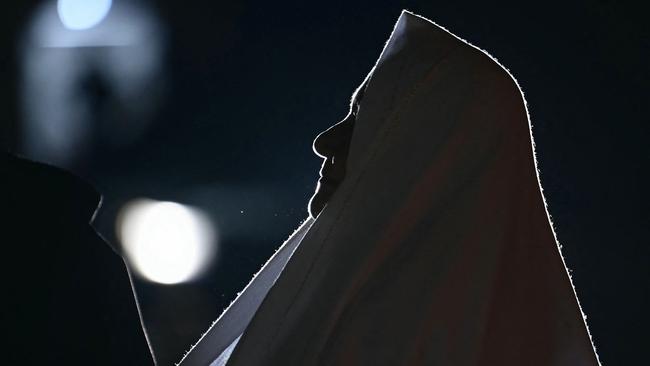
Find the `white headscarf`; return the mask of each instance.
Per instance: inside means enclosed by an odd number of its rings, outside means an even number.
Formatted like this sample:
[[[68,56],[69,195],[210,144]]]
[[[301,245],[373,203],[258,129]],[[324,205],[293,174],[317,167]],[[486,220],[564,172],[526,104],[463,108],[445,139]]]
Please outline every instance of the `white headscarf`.
[[[514,78],[492,57],[423,17],[403,11],[375,66],[366,78],[367,87],[361,100],[350,147],[346,177],[316,220],[307,220],[231,306],[182,365],[209,364],[230,345],[228,366],[286,365],[352,365],[593,366],[599,363],[550,223],[539,184],[525,100]]]

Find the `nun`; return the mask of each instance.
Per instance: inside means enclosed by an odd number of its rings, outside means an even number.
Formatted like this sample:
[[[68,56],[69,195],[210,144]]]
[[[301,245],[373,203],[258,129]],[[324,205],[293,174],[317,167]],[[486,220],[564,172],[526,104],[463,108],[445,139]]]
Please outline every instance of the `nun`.
[[[310,215],[272,257],[181,362],[181,366],[379,365],[532,366],[595,366],[600,364],[549,218],[540,185],[526,103],[514,77],[490,55],[429,20],[403,10],[374,67],[353,95],[348,116],[315,138],[314,149],[324,160],[317,189],[309,204]]]

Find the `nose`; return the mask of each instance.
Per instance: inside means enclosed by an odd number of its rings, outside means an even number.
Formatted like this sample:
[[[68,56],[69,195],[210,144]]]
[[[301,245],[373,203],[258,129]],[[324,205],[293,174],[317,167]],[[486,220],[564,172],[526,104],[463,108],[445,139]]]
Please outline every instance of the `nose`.
[[[327,159],[336,155],[341,150],[345,149],[350,140],[353,124],[353,117],[351,112],[346,118],[322,132],[316,137],[313,143],[313,149],[316,154]]]

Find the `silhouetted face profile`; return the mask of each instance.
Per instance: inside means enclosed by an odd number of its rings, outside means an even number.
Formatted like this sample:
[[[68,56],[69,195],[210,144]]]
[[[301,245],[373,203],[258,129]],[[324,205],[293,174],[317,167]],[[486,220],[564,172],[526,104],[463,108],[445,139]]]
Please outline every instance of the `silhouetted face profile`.
[[[356,95],[352,111],[341,121],[322,132],[317,136],[313,143],[313,149],[317,155],[324,159],[320,172],[320,176],[316,190],[309,203],[309,212],[310,216],[315,218],[322,210],[345,176],[347,159],[359,100],[361,96],[360,93]]]

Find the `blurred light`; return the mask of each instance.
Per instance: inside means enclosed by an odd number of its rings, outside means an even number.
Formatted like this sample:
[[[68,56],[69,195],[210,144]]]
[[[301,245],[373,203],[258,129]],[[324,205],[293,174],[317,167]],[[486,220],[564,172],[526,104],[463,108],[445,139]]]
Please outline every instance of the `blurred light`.
[[[49,0],[36,7],[21,37],[17,42],[20,58],[20,94],[22,118],[20,132],[20,153],[32,159],[71,169],[87,169],[90,163],[95,170],[102,168],[93,164],[96,156],[141,142],[146,130],[153,126],[155,114],[165,93],[165,47],[166,32],[156,13],[146,1],[104,1],[104,8],[110,7],[103,20],[91,28],[83,31],[69,29],[63,22],[66,18],[67,10],[79,5],[79,9],[95,4],[99,0]]]
[[[58,0],[57,7],[59,17],[66,28],[74,30],[82,30],[92,28],[98,24],[107,16],[112,4],[112,0]]]
[[[204,214],[198,210],[178,203],[139,199],[131,202],[124,206],[118,215],[117,232],[129,261],[139,274],[151,281],[164,284],[175,284],[191,280],[201,273],[210,262],[214,254],[215,244],[215,234],[213,226]]]

